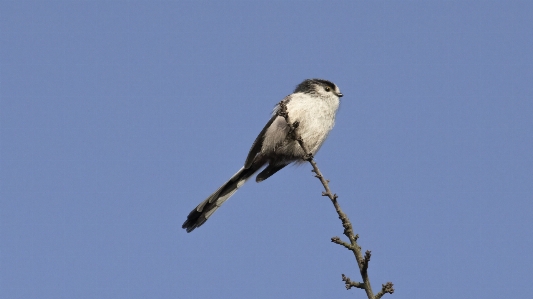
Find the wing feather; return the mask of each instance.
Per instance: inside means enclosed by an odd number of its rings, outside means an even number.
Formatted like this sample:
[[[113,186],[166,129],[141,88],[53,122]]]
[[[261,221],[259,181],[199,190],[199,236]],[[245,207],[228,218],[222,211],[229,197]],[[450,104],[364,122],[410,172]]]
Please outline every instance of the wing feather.
[[[272,124],[278,116],[277,113],[279,109],[279,104],[276,104],[271,118],[259,134],[255,140],[250,150],[245,162],[244,168],[247,169],[251,166],[256,156],[261,150],[263,143],[265,135],[268,129]],[[291,99],[291,95],[290,95],[281,100],[283,101],[287,104],[290,100]]]
[[[259,134],[255,140],[250,150],[245,162],[244,167],[246,169],[248,169],[252,164],[256,156],[261,150],[265,134],[268,129],[277,117],[277,116],[278,115],[274,114]]]

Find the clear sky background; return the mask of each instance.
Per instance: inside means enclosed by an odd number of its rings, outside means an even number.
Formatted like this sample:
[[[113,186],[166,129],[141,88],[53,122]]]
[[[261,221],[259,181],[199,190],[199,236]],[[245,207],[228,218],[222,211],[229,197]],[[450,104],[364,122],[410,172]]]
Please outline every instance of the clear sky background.
[[[304,79],[317,77],[334,81],[344,94],[335,127],[316,159],[360,237],[360,246],[373,252],[368,272],[376,292],[384,282],[393,281],[397,292],[388,298],[530,298],[533,270],[533,1],[18,1],[0,1],[0,298],[365,298],[363,290],[344,290],[341,272],[359,281],[352,254],[329,240],[343,232],[329,199],[320,196],[322,188],[307,166],[288,167],[259,185],[250,180],[202,227],[189,234],[180,228],[188,213],[242,166],[251,144],[269,118],[273,106]]]

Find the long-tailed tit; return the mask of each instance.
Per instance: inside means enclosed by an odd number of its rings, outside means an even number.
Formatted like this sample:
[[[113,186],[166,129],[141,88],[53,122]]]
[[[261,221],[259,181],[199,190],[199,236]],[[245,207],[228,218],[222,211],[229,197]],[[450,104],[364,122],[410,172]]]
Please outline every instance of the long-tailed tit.
[[[259,134],[252,146],[242,168],[217,190],[190,212],[182,227],[189,232],[200,226],[255,173],[266,166],[256,177],[256,181],[261,182],[291,163],[303,163],[305,154],[298,142],[288,136],[289,128],[285,119],[277,114],[280,107],[278,103],[275,108],[272,117]],[[333,127],[340,100],[343,95],[335,84],[329,81],[320,79],[307,79],[298,85],[292,94],[288,95],[284,100],[291,123],[298,122],[298,132],[312,155],[316,154]]]

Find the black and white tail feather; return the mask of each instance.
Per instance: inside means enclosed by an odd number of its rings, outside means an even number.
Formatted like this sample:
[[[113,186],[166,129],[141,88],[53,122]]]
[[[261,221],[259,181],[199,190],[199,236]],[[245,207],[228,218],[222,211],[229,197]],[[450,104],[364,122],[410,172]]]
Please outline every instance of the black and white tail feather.
[[[292,162],[301,163],[305,154],[297,142],[287,137],[288,129],[285,119],[277,114],[279,103],[274,110],[273,116],[258,135],[251,148],[243,167],[217,190],[190,212],[182,227],[190,232],[204,224],[211,215],[245,183],[249,178],[266,165],[266,168],[257,175],[256,181],[260,182],[266,179]],[[284,99],[291,122],[299,121],[298,131],[312,154],[316,154],[330,131],[333,127],[336,113],[342,94],[337,86],[330,81],[319,79],[307,79],[298,85],[293,93]]]

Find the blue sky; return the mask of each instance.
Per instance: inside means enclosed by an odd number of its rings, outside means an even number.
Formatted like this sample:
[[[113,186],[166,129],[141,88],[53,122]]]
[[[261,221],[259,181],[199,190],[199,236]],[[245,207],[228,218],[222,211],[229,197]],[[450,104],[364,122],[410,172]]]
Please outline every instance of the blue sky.
[[[251,144],[269,118],[272,107],[304,79],[317,77],[334,81],[344,94],[336,125],[316,159],[360,237],[360,246],[373,252],[369,272],[374,289],[391,280],[397,292],[389,298],[484,298],[529,297],[533,273],[533,32],[533,1],[132,1],[0,1],[0,298],[364,298],[362,290],[344,290],[341,272],[357,280],[356,264],[348,251],[330,242],[330,237],[343,235],[340,222],[308,165],[288,167],[262,183],[248,182],[202,227],[189,234],[180,228],[188,213],[242,166]]]

